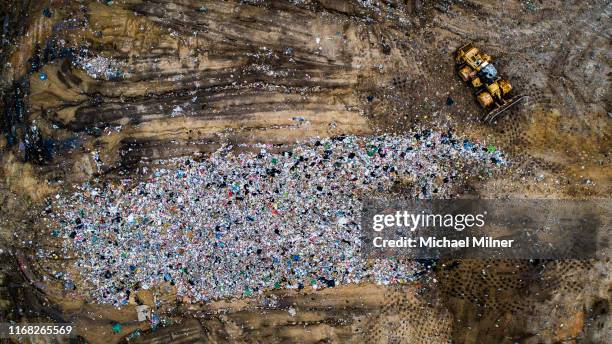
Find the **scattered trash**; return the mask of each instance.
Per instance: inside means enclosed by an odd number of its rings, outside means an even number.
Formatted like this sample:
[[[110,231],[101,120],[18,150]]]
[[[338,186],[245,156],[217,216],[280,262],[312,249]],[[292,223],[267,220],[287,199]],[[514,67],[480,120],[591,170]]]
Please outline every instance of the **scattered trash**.
[[[150,306],[146,305],[140,305],[136,307],[136,309],[138,321],[145,321],[151,318],[151,315]]]
[[[273,153],[271,145],[257,145],[260,151],[236,154],[224,147],[201,161],[179,158],[166,161],[140,182],[124,180],[120,183],[103,186],[84,184],[73,195],[53,200],[60,212],[49,224],[49,228],[60,228],[58,236],[64,243],[65,253],[74,250],[78,258],[75,262],[88,285],[78,289],[98,302],[126,305],[131,292],[167,285],[176,288],[177,297],[194,302],[234,296],[250,297],[265,290],[284,288],[302,289],[306,286],[329,287],[368,280],[383,284],[409,279],[419,267],[417,263],[388,260],[367,261],[361,255],[360,228],[361,202],[363,195],[375,191],[388,190],[397,182],[409,178],[414,186],[412,198],[451,197],[459,173],[476,173],[504,165],[505,160],[501,152],[455,137],[450,132],[442,133],[424,130],[403,137],[385,136],[363,137],[345,136],[328,139],[316,139],[293,146],[285,152]]]
[[[184,109],[180,106],[178,105],[173,108],[171,113],[170,115],[171,117],[175,117],[181,114],[183,114]]]
[[[74,284],[70,281],[66,281],[64,284],[64,289],[67,290],[75,290],[76,288]]]
[[[90,76],[95,79],[113,80],[125,77],[123,70],[124,66],[124,62],[119,62],[113,59],[101,56],[88,56],[74,55],[72,62],[74,65],[84,70]]]
[[[132,340],[140,336],[141,334],[141,333],[140,329],[138,329],[128,335],[126,338],[128,342],[129,341]]]
[[[117,323],[114,323],[112,326],[112,328],[113,332],[118,333],[120,333],[122,328],[121,324]]]

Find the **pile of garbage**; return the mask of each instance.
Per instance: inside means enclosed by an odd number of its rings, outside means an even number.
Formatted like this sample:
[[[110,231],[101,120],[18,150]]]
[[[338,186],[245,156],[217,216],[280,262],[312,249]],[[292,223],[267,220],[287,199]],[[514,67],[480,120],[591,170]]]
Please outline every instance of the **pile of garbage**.
[[[318,288],[365,281],[387,284],[411,279],[417,268],[416,263],[393,260],[369,260],[361,254],[360,227],[361,204],[369,194],[388,191],[396,183],[411,184],[414,198],[451,198],[465,176],[499,168],[506,163],[502,153],[492,148],[454,137],[452,133],[439,133],[426,130],[400,137],[392,136],[359,137],[347,136],[328,139],[315,139],[289,147],[281,153],[272,153],[273,145],[250,146],[261,151],[235,153],[227,146],[200,161],[189,158],[173,159],[153,170],[145,180],[124,180],[120,183],[98,186],[84,183],[71,195],[54,199],[56,213],[50,218],[49,225],[53,235],[64,239],[65,254],[72,252],[78,257],[74,263],[83,276],[79,279],[64,274],[66,280],[83,280],[77,288],[97,302],[126,305],[131,292],[167,285],[174,286],[179,297],[194,302],[229,297],[248,296],[275,288]]]

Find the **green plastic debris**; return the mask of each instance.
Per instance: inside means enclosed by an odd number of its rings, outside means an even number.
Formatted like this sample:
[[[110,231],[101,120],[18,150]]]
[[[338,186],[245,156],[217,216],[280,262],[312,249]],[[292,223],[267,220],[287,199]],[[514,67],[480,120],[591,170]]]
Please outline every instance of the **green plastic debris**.
[[[496,151],[496,147],[493,145],[489,144],[487,147],[487,151],[490,153],[492,153]]]
[[[368,145],[366,148],[368,156],[373,157],[376,153],[378,151],[378,147],[374,145]]]
[[[140,330],[139,329],[135,331],[128,335],[127,338],[128,340],[133,339],[140,336],[141,334]]]
[[[313,285],[313,286],[317,284],[317,281],[315,279],[311,279],[311,285]]]
[[[251,288],[247,287],[246,289],[245,287],[244,295],[248,297],[248,296],[252,296],[253,292]]]
[[[118,333],[120,332],[122,328],[121,324],[117,323],[116,323],[112,325],[112,328],[113,332]]]
[[[278,159],[276,158],[272,158],[271,160],[272,164],[277,164],[278,163]]]
[[[279,282],[277,282],[274,284],[274,288],[276,289],[279,289],[281,286]]]

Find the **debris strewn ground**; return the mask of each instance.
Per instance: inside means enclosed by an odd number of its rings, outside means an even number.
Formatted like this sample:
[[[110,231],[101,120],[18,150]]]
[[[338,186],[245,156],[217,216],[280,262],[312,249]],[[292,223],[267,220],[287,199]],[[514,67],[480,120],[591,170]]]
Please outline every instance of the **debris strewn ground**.
[[[371,262],[361,255],[360,229],[361,203],[364,197],[378,191],[388,191],[395,183],[410,180],[413,192],[409,197],[427,198],[452,196],[454,185],[463,182],[464,175],[477,175],[484,169],[495,170],[505,163],[502,153],[489,146],[475,144],[466,139],[456,138],[450,132],[441,133],[424,130],[402,137],[385,136],[360,138],[352,136],[308,141],[282,153],[271,153],[272,145],[259,145],[260,152],[232,153],[225,147],[199,163],[189,158],[170,160],[171,168],[156,168],[147,180],[137,183],[125,179],[121,184],[102,187],[86,184],[71,196],[55,200],[61,216],[50,218],[49,235],[65,238],[66,248],[78,251],[76,264],[86,283],[79,287],[97,302],[127,304],[131,293],[139,289],[149,289],[164,283],[175,285],[179,296],[194,302],[230,296],[249,296],[262,291],[281,288],[328,287],[340,284],[374,281],[381,284],[410,280],[415,272],[416,263],[382,259]]]

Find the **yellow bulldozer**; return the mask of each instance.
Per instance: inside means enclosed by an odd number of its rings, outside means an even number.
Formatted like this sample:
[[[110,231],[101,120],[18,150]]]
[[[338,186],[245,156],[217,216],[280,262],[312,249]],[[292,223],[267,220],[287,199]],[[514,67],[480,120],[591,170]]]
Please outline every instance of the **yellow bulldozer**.
[[[525,98],[521,95],[511,96],[512,86],[508,81],[499,77],[496,69],[491,62],[491,56],[481,51],[470,42],[457,50],[456,55],[456,62],[458,74],[463,81],[469,83],[473,89],[477,100],[480,105],[488,111],[482,120],[488,123],[492,123],[504,112]]]

